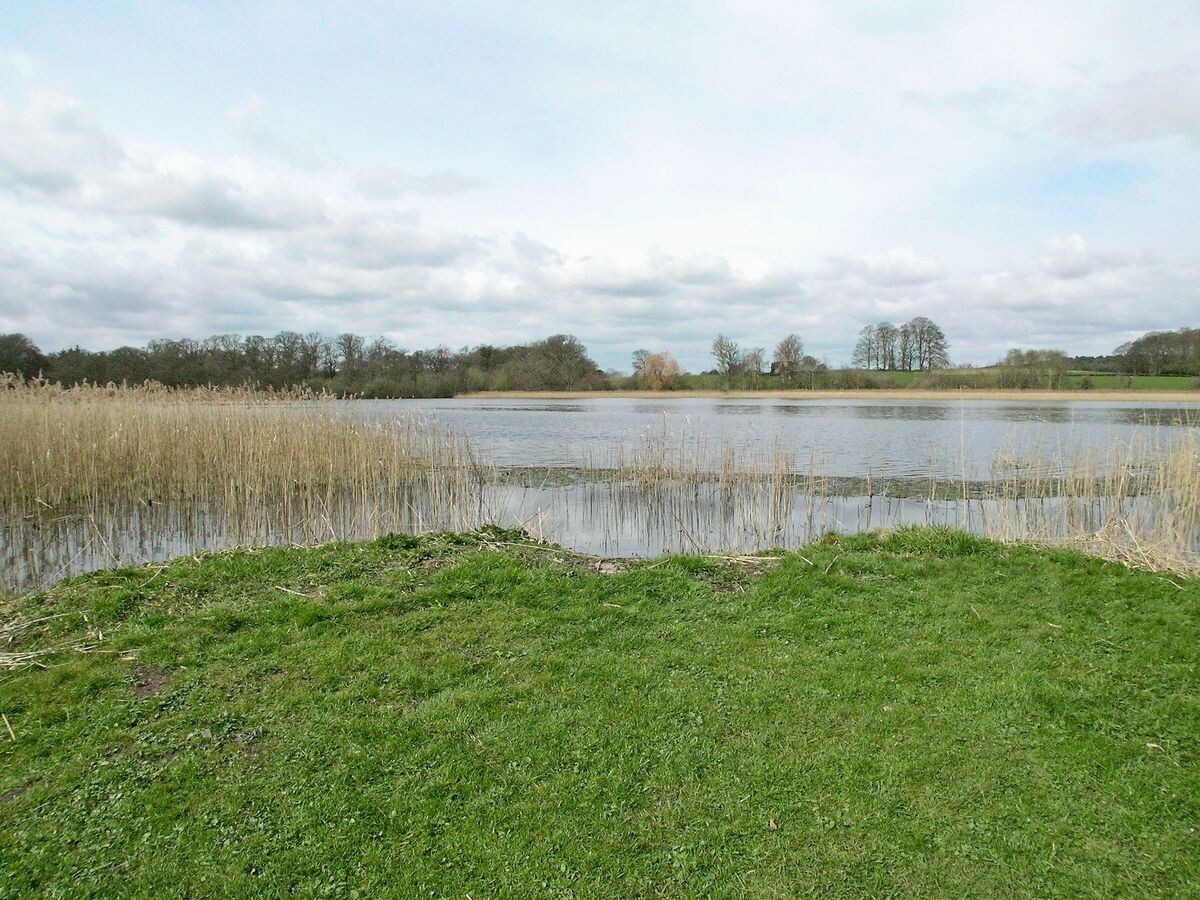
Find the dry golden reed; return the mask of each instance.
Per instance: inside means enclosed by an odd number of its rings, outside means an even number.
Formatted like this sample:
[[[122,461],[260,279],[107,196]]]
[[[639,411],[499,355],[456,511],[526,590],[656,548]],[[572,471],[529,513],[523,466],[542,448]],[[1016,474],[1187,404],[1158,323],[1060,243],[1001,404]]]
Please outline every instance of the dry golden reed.
[[[265,392],[242,389],[166,389],[156,385],[61,388],[55,385],[11,379],[0,391],[0,508],[10,517],[119,514],[132,507],[194,508],[222,516],[229,532],[238,540],[305,527],[310,538],[343,536],[336,523],[350,513],[356,522],[374,522],[377,530],[406,527],[463,528],[477,525],[479,485],[490,477],[489,468],[463,437],[410,416],[366,420],[351,414],[342,401],[301,391]],[[432,521],[412,522],[415,515]]]

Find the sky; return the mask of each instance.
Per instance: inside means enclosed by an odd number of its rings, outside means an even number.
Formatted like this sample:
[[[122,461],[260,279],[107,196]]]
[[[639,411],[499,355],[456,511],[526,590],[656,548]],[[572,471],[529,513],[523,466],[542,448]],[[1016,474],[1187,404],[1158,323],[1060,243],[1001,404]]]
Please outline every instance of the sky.
[[[787,333],[800,334],[807,352],[834,365],[846,362],[863,324],[928,316],[944,328],[954,362],[988,364],[1012,347],[1058,347],[1074,354],[1104,353],[1145,331],[1200,325],[1200,13],[1196,0],[820,2],[549,2],[155,2],[0,4],[0,332],[24,332],[45,350],[141,345],[154,338],[309,331],[387,336],[404,348],[516,343],[564,332],[577,335],[602,367],[628,370],[633,349],[668,350],[689,370],[709,369],[715,334],[769,350]]]

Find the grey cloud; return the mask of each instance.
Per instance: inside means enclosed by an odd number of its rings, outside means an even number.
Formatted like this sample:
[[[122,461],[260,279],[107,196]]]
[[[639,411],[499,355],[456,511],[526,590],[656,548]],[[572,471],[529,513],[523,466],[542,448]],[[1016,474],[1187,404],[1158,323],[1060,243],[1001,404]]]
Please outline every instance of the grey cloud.
[[[547,266],[559,266],[565,261],[565,257],[552,247],[531,238],[522,232],[517,232],[511,239],[512,248],[520,261],[536,267]]]
[[[1060,131],[1085,143],[1103,146],[1169,137],[1183,137],[1200,148],[1200,69],[1189,67],[1142,73],[1122,82],[1106,85],[1085,96],[1064,103],[1054,121]]]
[[[848,277],[859,277],[869,284],[879,287],[908,287],[927,284],[943,277],[942,265],[934,258],[920,256],[910,248],[902,247],[892,249],[882,253],[851,257],[840,256],[828,258],[816,277],[828,280],[844,279]]]
[[[361,167],[354,175],[353,184],[358,193],[367,198],[381,200],[390,200],[406,195],[419,195],[429,197],[448,196],[478,189],[485,185],[481,180],[450,169],[422,174],[415,174],[391,165],[379,164]]]
[[[382,270],[408,266],[435,268],[448,266],[482,251],[488,243],[482,238],[463,234],[433,233],[420,227],[419,218],[406,214],[367,214],[344,215],[328,228],[314,231],[292,243],[291,249],[315,258],[325,257],[336,264],[357,268]]]
[[[647,277],[626,279],[618,276],[612,279],[604,279],[582,283],[576,286],[583,292],[614,297],[634,298],[653,297],[660,297],[670,293],[672,286],[668,280]]]

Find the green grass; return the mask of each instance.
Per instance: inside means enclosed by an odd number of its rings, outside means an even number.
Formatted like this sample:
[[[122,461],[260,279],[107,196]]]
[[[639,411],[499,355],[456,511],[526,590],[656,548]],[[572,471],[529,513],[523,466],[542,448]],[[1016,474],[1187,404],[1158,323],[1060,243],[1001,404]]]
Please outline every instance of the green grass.
[[[232,552],[150,568],[101,572],[7,604],[2,619],[60,616],[27,629],[8,652],[94,642],[93,652],[52,654],[2,679],[0,705],[16,737],[0,732],[0,895],[235,895],[559,896],[1198,895],[1200,885],[1200,582],[1157,576],[1074,554],[994,544],[943,530],[827,540],[772,563],[674,557],[603,575],[588,561],[543,548],[515,546],[516,536],[400,538],[306,549]]]
[[[1071,388],[1080,388],[1085,378],[1093,390],[1113,391],[1128,390],[1163,391],[1180,391],[1197,390],[1198,380],[1195,376],[1161,375],[1162,376],[1142,375],[1129,376],[1110,374],[1073,374],[1068,377],[1067,386]]]
[[[1138,375],[1131,376],[1099,373],[1074,372],[1052,387],[1042,383],[1037,389],[1066,390],[1079,390],[1086,398],[1086,391],[1195,391],[1200,389],[1200,380],[1195,376],[1166,375],[1162,376]],[[880,390],[895,389],[920,389],[956,391],[960,380],[968,386],[972,384],[982,390],[1007,390],[995,383],[995,374],[986,368],[973,370],[949,370],[945,372],[891,371],[873,371],[857,373],[870,379]],[[686,375],[679,381],[679,389],[721,389],[726,386],[718,376]],[[781,378],[769,375],[759,377],[756,387],[766,390],[778,390],[786,387]],[[835,389],[841,386],[837,381],[838,372],[820,377],[815,387],[822,390]],[[956,379],[953,386],[936,384],[936,379],[941,373]]]

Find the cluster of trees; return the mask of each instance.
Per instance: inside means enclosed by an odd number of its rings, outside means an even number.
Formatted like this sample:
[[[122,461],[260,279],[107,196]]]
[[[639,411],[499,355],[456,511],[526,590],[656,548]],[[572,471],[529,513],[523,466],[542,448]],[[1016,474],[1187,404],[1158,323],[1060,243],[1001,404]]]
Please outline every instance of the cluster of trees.
[[[1072,369],[1096,372],[1148,375],[1200,375],[1200,329],[1184,327],[1177,330],[1149,332],[1137,339],[1118,346],[1111,355],[1095,356],[1077,356],[1071,358]]]
[[[862,369],[888,371],[931,371],[949,366],[949,346],[943,330],[927,317],[919,316],[900,326],[885,321],[863,327],[854,350],[853,363]]]
[[[350,332],[333,337],[284,331],[272,337],[220,335],[203,340],[153,340],[144,348],[124,347],[109,351],[88,351],[79,346],[44,355],[23,335],[0,335],[0,372],[11,371],[30,377],[38,375],[64,384],[156,381],[169,386],[254,384],[272,388],[306,385],[314,389],[370,397],[431,397],[478,390],[589,390],[610,387],[609,379],[599,370],[580,341],[571,335],[557,335],[525,345],[505,346],[483,345],[454,352],[443,346],[430,350],[406,351],[385,338],[368,339]]]
[[[1151,332],[1136,340],[1118,347],[1113,354],[1123,359],[1125,371],[1135,374],[1160,375],[1200,375],[1200,328],[1182,328],[1175,331]]]
[[[997,367],[997,387],[1006,388],[1035,388],[1056,389],[1064,386],[1073,364],[1065,352],[1054,349],[1011,349]]]
[[[654,353],[644,349],[639,349],[633,353],[633,374],[632,379],[636,387],[652,390],[670,390],[678,386],[682,371],[678,363],[667,350]]]
[[[712,343],[712,354],[716,363],[715,371],[725,386],[755,387],[761,380],[767,364],[765,350],[759,347],[743,349],[738,343],[723,335],[718,335]],[[799,387],[808,382],[812,387],[812,378],[828,369],[825,364],[804,353],[803,343],[799,335],[791,334],[781,340],[776,346],[769,369],[770,375],[775,376],[785,387]]]

